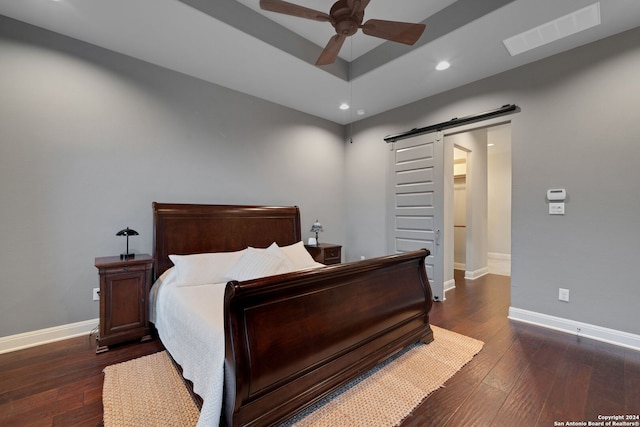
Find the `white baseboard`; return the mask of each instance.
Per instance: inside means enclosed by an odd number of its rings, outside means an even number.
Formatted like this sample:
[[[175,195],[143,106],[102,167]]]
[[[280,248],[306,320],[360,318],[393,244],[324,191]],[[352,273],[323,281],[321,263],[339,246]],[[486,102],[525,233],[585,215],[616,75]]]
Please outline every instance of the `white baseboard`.
[[[466,265],[465,263],[455,262],[454,263],[454,270],[466,270]]]
[[[503,260],[507,260],[510,261],[511,259],[511,254],[502,253],[488,252],[487,255],[489,259]]]
[[[511,254],[488,252],[488,266],[490,274],[495,274],[509,276],[511,275]]]
[[[508,317],[513,320],[531,324],[563,332],[608,343],[640,351],[640,335],[638,335],[585,323],[521,309],[510,307]]]
[[[452,280],[445,281],[443,285],[443,288],[445,293],[449,290],[454,289],[456,285],[455,284],[455,279],[450,279]]]
[[[85,321],[23,333],[4,337],[0,337],[0,354],[14,351],[39,345],[44,344],[88,334],[99,324],[99,319],[93,319]]]
[[[477,270],[471,271],[465,271],[465,275],[464,278],[469,280],[473,280],[485,275],[489,274],[489,270],[487,266]]]

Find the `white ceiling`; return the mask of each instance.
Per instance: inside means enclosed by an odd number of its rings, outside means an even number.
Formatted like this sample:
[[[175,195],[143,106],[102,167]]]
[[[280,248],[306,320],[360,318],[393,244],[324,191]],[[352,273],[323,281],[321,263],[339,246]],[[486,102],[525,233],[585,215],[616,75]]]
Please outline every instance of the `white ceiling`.
[[[513,57],[509,55],[502,40],[594,3],[594,0],[373,0],[366,9],[365,20],[372,18],[425,23],[428,27],[421,39],[412,47],[384,41],[358,33],[345,43],[339,60],[333,66],[317,67],[313,63],[333,32],[330,24],[261,11],[256,0],[0,0],[0,14],[56,32],[341,124],[352,122],[528,63],[633,28],[640,26],[640,0],[600,0],[601,25]],[[307,7],[328,13],[333,0],[289,0]],[[441,60],[449,60],[451,69],[436,72],[433,67]],[[337,106],[346,101],[353,108],[342,112]],[[357,110],[364,110],[364,115],[356,115]]]

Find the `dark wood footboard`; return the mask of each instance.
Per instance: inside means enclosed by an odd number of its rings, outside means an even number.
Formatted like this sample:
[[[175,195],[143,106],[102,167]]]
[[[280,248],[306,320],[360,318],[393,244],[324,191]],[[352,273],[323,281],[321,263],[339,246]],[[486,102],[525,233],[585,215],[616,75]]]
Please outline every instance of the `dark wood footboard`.
[[[225,299],[226,358],[225,363],[225,397],[222,422],[231,425],[268,425],[284,420],[321,399],[350,380],[409,345],[419,341],[430,342],[433,338],[428,315],[433,301],[423,261],[430,251],[423,250],[333,266],[320,269],[227,284]]]

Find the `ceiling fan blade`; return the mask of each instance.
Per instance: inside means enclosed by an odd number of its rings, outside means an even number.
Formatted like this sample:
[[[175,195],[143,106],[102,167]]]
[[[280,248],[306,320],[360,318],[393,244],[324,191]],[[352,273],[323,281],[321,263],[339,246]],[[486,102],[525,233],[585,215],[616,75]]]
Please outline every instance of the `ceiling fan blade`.
[[[308,8],[295,4],[280,0],[260,0],[260,8],[269,11],[313,20],[325,22],[330,22],[331,18],[329,15],[323,12]]]
[[[412,45],[421,37],[426,27],[424,24],[418,24],[372,19],[364,23],[361,27],[364,34],[396,42]]]
[[[370,1],[371,0],[348,0],[347,4],[352,11],[352,15],[356,15],[358,13],[363,13],[365,8],[366,8]]]
[[[339,35],[337,34],[331,38],[323,51],[316,62],[316,65],[326,65],[334,63],[337,58],[338,54],[341,49],[343,44],[346,39],[346,35]]]

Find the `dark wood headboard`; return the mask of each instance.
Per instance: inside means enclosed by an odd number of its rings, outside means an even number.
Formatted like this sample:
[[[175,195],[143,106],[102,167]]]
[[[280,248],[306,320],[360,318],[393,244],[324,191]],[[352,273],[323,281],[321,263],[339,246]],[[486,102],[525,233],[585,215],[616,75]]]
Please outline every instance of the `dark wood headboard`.
[[[211,252],[219,252],[240,250],[250,246],[261,248],[267,247],[275,241],[280,247],[301,241],[300,215],[298,206],[277,207],[273,206],[202,205],[198,204],[172,204],[153,202],[153,253],[156,267],[155,276],[159,276],[173,265],[167,255],[174,254],[180,255]]]

